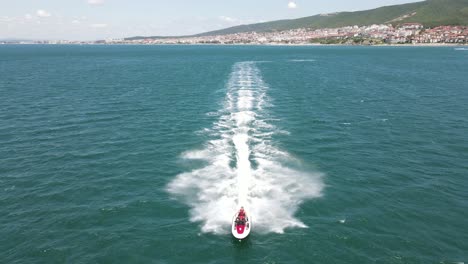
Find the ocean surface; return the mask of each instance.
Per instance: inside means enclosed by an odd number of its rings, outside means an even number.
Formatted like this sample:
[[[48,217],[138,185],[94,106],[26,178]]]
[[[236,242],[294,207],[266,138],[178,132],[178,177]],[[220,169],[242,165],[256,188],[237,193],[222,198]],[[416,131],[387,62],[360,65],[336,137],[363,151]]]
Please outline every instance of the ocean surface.
[[[81,46],[1,45],[0,50],[0,263],[468,263],[468,52],[450,47],[333,47],[239,46]],[[241,204],[250,213],[253,225],[249,240],[239,242],[230,235],[231,218]]]

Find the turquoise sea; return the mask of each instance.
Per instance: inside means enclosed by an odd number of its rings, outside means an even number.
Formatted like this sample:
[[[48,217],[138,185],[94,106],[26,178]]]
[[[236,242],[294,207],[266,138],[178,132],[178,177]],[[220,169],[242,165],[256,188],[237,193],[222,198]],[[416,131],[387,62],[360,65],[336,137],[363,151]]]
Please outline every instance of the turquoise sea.
[[[468,263],[468,52],[449,47],[329,47],[244,46],[82,46],[1,45],[0,50],[0,263]],[[241,204],[247,208],[253,223],[250,239],[240,242],[230,236],[230,219]]]

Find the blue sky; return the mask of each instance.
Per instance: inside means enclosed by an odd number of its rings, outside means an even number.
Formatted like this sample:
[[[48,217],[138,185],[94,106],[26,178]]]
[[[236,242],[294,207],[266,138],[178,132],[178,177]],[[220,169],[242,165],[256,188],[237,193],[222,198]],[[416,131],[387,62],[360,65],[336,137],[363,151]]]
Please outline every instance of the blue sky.
[[[330,12],[363,10],[388,5],[416,2],[415,0],[299,0],[292,1],[284,0],[237,0],[233,1],[211,0],[73,0],[0,0],[0,39],[12,38],[31,39],[54,39],[87,40],[110,38],[118,38],[139,35],[182,35],[199,33],[231,26],[282,19],[295,18]]]

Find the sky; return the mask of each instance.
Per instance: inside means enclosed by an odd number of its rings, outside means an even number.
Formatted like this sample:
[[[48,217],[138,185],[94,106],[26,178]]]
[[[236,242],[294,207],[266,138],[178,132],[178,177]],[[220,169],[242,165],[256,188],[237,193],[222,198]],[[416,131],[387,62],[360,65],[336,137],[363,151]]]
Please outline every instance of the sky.
[[[419,1],[417,0],[267,0],[237,0],[233,1],[221,0],[73,0],[0,0],[0,39],[21,39],[38,40],[42,39],[57,40],[61,39],[72,40],[90,40],[116,38],[136,36],[171,36],[195,34],[242,24],[248,24],[283,19],[290,19],[332,12],[365,10],[388,5],[393,5]]]

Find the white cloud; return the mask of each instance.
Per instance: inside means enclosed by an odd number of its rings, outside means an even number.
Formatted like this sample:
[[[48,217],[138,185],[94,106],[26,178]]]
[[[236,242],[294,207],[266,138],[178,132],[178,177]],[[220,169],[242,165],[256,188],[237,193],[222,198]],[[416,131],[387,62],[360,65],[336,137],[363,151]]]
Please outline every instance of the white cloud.
[[[78,24],[82,23],[78,20],[76,19],[71,22],[73,24]]]
[[[36,15],[39,17],[45,18],[46,17],[50,17],[51,15],[50,13],[45,10],[41,9],[40,9],[36,11]]]
[[[104,0],[88,0],[88,3],[92,5],[100,5],[104,3],[106,1]]]
[[[23,17],[27,20],[31,20],[33,17],[31,14],[27,14]]]
[[[239,20],[231,17],[225,16],[220,16],[219,19],[221,19],[221,20],[226,22],[233,23],[238,21]]]
[[[297,4],[295,2],[291,1],[288,3],[288,8],[291,9],[293,9],[297,8]]]
[[[14,20],[13,18],[7,16],[3,16],[1,17],[0,18],[0,22],[10,22]]]
[[[100,23],[98,24],[91,24],[90,27],[95,28],[105,28],[109,25],[101,23]]]
[[[216,21],[209,19],[206,18],[202,19],[196,19],[200,22],[205,22],[214,24],[216,22],[218,27],[229,26],[236,25],[249,24],[264,22],[263,20],[249,19],[244,19],[226,16],[219,16]]]

